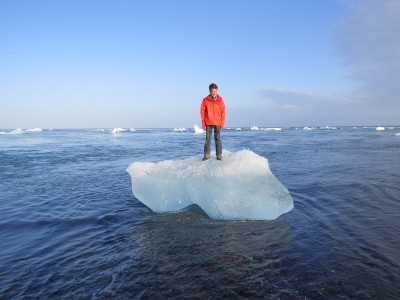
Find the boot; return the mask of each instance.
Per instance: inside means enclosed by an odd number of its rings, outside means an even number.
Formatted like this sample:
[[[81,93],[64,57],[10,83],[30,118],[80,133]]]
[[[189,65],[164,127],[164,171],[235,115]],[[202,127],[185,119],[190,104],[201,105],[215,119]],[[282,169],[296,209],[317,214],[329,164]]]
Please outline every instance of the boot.
[[[202,160],[205,161],[209,159],[210,158],[210,154],[205,154]]]

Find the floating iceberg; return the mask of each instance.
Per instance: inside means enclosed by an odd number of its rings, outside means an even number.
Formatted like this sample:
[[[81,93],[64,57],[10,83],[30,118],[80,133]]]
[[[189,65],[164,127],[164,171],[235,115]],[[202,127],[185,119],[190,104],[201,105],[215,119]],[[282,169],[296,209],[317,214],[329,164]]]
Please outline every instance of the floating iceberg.
[[[376,130],[379,131],[384,131],[385,129],[385,127],[376,127]]]
[[[337,130],[338,128],[337,127],[325,126],[324,127],[320,127],[321,130]]]
[[[196,134],[200,133],[204,133],[205,131],[205,130],[201,128],[197,125],[194,125],[194,131]]]
[[[30,129],[27,129],[26,132],[40,132],[43,130],[40,128],[34,128]]]
[[[282,129],[283,128],[274,127],[276,128],[272,127],[267,127],[269,128],[261,128],[261,130],[268,131],[281,131]]]
[[[9,132],[1,131],[0,130],[0,134],[12,134],[10,135],[17,134],[22,134],[25,132],[21,129],[20,128],[13,130]]]
[[[113,134],[118,134],[119,133],[127,131],[126,130],[122,128],[114,128],[112,131]]]
[[[178,132],[186,132],[187,130],[187,129],[183,127],[181,128],[174,128],[173,131]]]
[[[241,220],[272,220],[293,209],[293,201],[288,191],[276,178],[269,169],[268,160],[249,150],[242,150],[237,152],[223,151],[223,161],[218,161],[213,157],[207,161],[203,162],[200,156],[191,157],[184,160],[171,160],[156,162],[134,162],[126,169],[131,177],[133,194],[143,203],[155,212],[167,212],[180,210],[192,204],[197,204],[212,218],[218,219]]]

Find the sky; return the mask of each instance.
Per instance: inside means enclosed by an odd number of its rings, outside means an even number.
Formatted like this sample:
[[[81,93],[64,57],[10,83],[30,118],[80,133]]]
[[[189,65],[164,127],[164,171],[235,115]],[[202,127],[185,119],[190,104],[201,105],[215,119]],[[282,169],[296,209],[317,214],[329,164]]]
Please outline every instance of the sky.
[[[226,127],[258,126],[263,127],[314,126],[400,125],[400,1],[396,0],[252,0],[248,1],[232,0],[197,1],[193,0],[108,0],[22,0],[10,1],[0,0],[0,129],[25,128],[159,128],[190,127],[201,122],[199,111],[202,99],[208,95],[208,85],[213,82],[219,86],[219,92],[227,107]]]

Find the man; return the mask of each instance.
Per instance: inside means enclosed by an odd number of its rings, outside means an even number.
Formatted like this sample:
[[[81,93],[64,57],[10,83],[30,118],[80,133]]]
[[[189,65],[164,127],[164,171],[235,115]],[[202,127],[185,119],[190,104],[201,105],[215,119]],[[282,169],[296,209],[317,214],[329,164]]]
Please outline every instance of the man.
[[[223,100],[218,94],[218,86],[214,83],[210,83],[209,88],[210,94],[203,99],[200,110],[201,117],[202,121],[202,125],[203,129],[206,129],[206,139],[204,147],[204,154],[203,161],[210,159],[210,143],[212,135],[212,131],[214,130],[214,136],[216,148],[216,152],[217,160],[222,160],[222,142],[220,138],[220,131],[224,128],[225,120],[225,105]]]

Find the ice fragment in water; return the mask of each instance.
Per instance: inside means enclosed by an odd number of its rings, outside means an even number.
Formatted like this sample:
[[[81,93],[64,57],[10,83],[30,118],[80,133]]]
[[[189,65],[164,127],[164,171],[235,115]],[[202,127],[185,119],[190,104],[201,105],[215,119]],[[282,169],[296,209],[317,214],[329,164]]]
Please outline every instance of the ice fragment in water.
[[[157,162],[134,162],[126,170],[131,176],[133,194],[143,203],[155,212],[166,212],[179,210],[193,204],[199,205],[211,218],[241,220],[272,220],[289,211],[294,207],[292,199],[287,189],[278,181],[269,168],[267,159],[249,150],[243,150],[236,152],[223,151],[223,161],[217,161],[214,156],[210,160],[202,161],[200,155],[181,160],[169,160]]]

